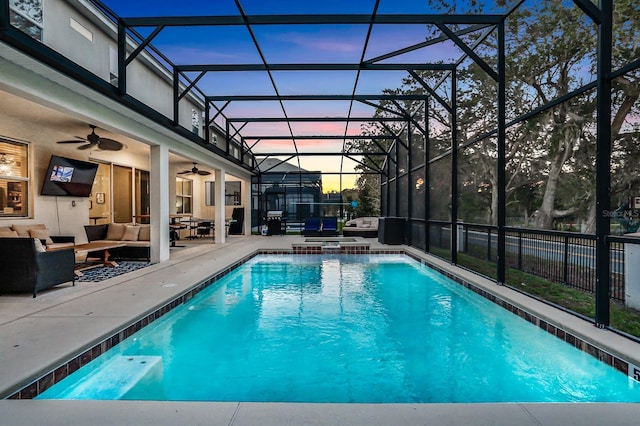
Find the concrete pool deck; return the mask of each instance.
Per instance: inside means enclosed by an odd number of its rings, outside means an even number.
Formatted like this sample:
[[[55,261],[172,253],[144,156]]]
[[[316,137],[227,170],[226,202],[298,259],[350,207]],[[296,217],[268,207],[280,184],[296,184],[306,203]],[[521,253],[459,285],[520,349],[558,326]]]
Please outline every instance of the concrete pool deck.
[[[77,283],[75,287],[66,285],[43,292],[34,299],[29,295],[0,296],[0,394],[6,397],[72,357],[85,351],[127,325],[182,294],[210,276],[260,249],[290,250],[293,243],[301,241],[300,236],[240,237],[231,236],[226,245],[194,244],[172,253],[171,260],[99,283]],[[0,400],[0,424],[20,425],[129,424],[135,425],[182,424],[232,425],[333,424],[415,424],[532,425],[561,424],[565,425],[638,424],[640,404],[344,404],[216,403],[177,402]],[[562,328],[577,334],[613,354],[640,366],[640,346],[612,332],[599,329],[580,319],[458,268],[453,268],[444,261],[428,257],[429,261],[460,276]],[[365,239],[373,249],[385,248],[374,239]],[[420,251],[404,247],[414,255],[425,257]],[[401,246],[388,246],[395,250]]]

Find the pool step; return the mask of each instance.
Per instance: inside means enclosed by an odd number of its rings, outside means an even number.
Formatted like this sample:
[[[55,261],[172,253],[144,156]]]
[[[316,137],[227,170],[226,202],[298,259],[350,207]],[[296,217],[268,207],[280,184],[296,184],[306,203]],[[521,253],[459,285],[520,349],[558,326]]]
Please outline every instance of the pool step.
[[[341,241],[338,239],[328,239],[324,241],[320,239],[308,239],[303,242],[297,242],[292,244],[293,254],[344,254],[348,253],[353,254],[370,254],[370,243],[358,241]]]
[[[154,382],[162,379],[162,356],[140,356],[117,356],[109,360],[96,370],[90,373],[75,386],[64,397],[68,399],[105,399],[109,400],[131,398],[129,394],[135,386],[144,382]]]

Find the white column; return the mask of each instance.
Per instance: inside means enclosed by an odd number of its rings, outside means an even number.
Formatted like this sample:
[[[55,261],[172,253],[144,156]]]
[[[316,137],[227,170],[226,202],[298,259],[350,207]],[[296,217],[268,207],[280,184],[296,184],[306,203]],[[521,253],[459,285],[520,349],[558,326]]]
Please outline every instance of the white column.
[[[169,241],[169,152],[166,146],[151,146],[150,155],[150,162],[151,166],[150,175],[150,202],[151,246],[151,262],[161,262],[169,259],[170,255]]]
[[[251,180],[242,180],[241,188],[242,194],[242,203],[244,207],[244,222],[243,235],[251,235],[252,230],[251,217],[252,200],[251,187]]]
[[[464,227],[462,223],[460,223],[454,226],[457,226],[457,251],[460,252],[464,252],[464,238],[465,236],[464,231]],[[490,241],[487,243],[490,244]]]
[[[624,255],[625,291],[625,300],[626,306],[636,309],[640,309],[640,244],[624,243]],[[636,236],[640,237],[640,233],[636,233],[634,234],[625,234],[624,237],[632,236]]]
[[[214,203],[215,207],[215,244],[221,244],[225,243],[226,237],[226,225],[225,221],[226,217],[225,200],[225,173],[224,169],[215,169],[215,199]]]

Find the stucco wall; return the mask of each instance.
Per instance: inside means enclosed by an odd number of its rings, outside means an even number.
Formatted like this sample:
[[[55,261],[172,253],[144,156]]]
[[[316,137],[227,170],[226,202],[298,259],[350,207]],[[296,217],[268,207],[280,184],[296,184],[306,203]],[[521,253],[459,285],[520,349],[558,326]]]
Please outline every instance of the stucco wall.
[[[87,3],[80,1],[44,0],[43,9],[43,43],[106,81],[110,81],[110,48],[117,49],[116,26]],[[169,118],[173,118],[173,90],[172,75],[162,68],[150,57],[144,53],[139,55],[127,66],[127,93]],[[187,129],[192,130],[192,109],[197,111],[202,122],[203,105],[195,98],[187,96],[180,102],[179,113],[179,124]],[[91,41],[72,28],[70,23],[72,18],[92,33]],[[129,50],[133,50],[133,45],[129,43]]]

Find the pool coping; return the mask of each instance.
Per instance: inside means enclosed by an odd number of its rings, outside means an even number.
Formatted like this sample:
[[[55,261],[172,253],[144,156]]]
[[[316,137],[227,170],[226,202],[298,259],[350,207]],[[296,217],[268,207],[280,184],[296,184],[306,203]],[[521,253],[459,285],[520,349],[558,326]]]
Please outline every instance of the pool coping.
[[[624,343],[627,339],[616,335],[610,331],[599,329],[586,321],[504,286],[500,286],[489,280],[413,248],[399,245],[397,248],[371,248],[350,250],[341,254],[396,254],[405,255],[429,267],[564,341],[637,380],[639,360],[624,348],[624,344],[603,344],[602,333],[608,333],[606,339]],[[32,399],[77,370],[81,367],[173,309],[189,301],[197,294],[251,259],[259,255],[315,255],[320,254],[313,248],[307,251],[297,251],[293,249],[271,249],[259,248],[226,266],[209,277],[198,282],[155,308],[151,311],[129,321],[115,332],[91,345],[88,349],[51,368],[45,369],[46,373],[41,375],[7,396],[5,399]],[[559,321],[551,316],[562,317]]]

